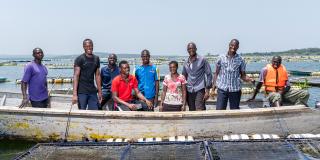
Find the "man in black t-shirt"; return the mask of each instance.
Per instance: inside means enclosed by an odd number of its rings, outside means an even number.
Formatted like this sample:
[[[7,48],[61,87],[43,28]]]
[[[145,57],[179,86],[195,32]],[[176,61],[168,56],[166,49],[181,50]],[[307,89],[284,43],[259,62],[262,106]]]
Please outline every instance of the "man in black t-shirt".
[[[78,103],[79,110],[98,110],[98,106],[100,105],[102,98],[101,84],[100,73],[100,62],[99,57],[93,54],[93,43],[91,39],[85,39],[83,42],[83,46],[85,53],[77,57],[74,63],[73,92],[72,103],[74,104]],[[95,87],[94,80],[97,82]],[[98,91],[98,96],[96,95]]]

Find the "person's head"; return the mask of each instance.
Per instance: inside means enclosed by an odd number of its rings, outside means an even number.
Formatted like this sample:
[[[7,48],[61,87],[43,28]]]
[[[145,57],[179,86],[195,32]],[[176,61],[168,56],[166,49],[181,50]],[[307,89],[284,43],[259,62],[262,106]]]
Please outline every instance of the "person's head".
[[[86,54],[91,55],[93,54],[93,41],[90,39],[85,39],[83,42],[83,47]]]
[[[272,59],[272,67],[276,69],[280,67],[282,60],[281,56],[274,56]]]
[[[44,54],[41,48],[34,48],[33,51],[33,57],[37,60],[41,61],[43,59],[44,55]]]
[[[116,54],[113,53],[109,55],[108,58],[108,64],[113,66],[114,65],[115,65],[117,61],[117,57]]]
[[[229,53],[233,54],[237,54],[236,53],[239,47],[239,41],[236,39],[232,39],[229,44]]]
[[[188,42],[187,49],[187,50],[189,54],[190,57],[191,55],[191,57],[196,55],[197,48],[195,43],[194,42],[190,42],[189,44]]]
[[[119,63],[120,73],[125,75],[128,76],[130,72],[130,67],[128,62],[124,60]]]
[[[149,50],[145,49],[141,52],[141,56],[143,65],[148,65],[150,62],[150,54]]]
[[[169,63],[169,69],[172,74],[173,74],[177,73],[178,67],[178,62],[176,61],[172,61],[170,62]]]

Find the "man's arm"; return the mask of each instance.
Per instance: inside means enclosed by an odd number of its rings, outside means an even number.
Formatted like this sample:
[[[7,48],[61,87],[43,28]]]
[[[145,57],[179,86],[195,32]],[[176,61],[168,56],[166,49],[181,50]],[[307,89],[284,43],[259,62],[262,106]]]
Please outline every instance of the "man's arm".
[[[118,97],[118,92],[114,92],[116,91],[112,92],[112,97],[115,102],[122,104],[126,106],[132,110],[137,110],[135,104],[131,104],[124,101]]]
[[[29,102],[26,92],[27,88],[27,83],[22,81],[21,82],[21,89],[23,97],[23,99],[20,105],[19,104],[19,108],[21,108],[26,107]]]
[[[187,90],[186,92],[187,88],[186,90],[186,84],[182,84],[182,102],[183,106],[182,107],[182,111],[186,111],[186,104]]]
[[[101,69],[97,68],[95,74],[96,84],[98,92],[98,98],[100,105],[102,101],[102,94],[101,79],[101,75],[100,70]]]
[[[257,94],[260,90],[263,84],[263,82],[258,82],[257,86],[256,84],[256,89],[254,91],[253,96],[247,101],[253,101],[255,98]]]
[[[158,98],[159,90],[159,80],[157,80],[155,86],[156,84],[156,91],[154,100],[153,105],[156,107],[158,103],[158,100],[159,96]]]
[[[207,61],[206,59],[205,61],[205,73],[206,77],[205,82],[205,91],[204,100],[207,100],[209,97],[209,92],[212,87],[212,73],[210,65]]]
[[[242,71],[240,73],[241,75],[241,79],[246,82],[253,82],[251,83],[255,82],[253,78],[248,77],[245,72],[246,71]]]
[[[213,91],[212,89],[213,93],[216,88],[216,81],[220,71],[220,66],[217,64],[215,68],[216,68],[213,78],[213,83],[212,81],[213,87]]]
[[[150,110],[151,108],[152,110],[153,105],[152,102],[151,102],[144,97],[142,93],[141,95],[141,92],[137,89],[139,88],[134,88],[134,91],[137,97],[141,100],[145,102],[146,102],[146,103]]]
[[[79,80],[80,72],[81,70],[79,66],[74,66],[74,70],[73,83],[73,91],[72,104],[76,104],[78,100],[78,88]]]

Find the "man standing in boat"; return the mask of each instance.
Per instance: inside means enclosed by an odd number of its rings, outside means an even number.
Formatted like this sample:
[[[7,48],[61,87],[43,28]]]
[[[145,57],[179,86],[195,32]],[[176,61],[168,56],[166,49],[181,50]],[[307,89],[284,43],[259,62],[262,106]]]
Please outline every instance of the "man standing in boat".
[[[240,109],[239,107],[241,96],[241,83],[240,78],[244,81],[254,83],[254,79],[248,77],[245,72],[246,66],[245,62],[241,56],[237,52],[239,45],[239,41],[236,39],[232,39],[229,44],[229,49],[227,54],[219,57],[216,66],[216,70],[214,74],[213,83],[214,84],[213,91],[218,87],[217,94],[218,92],[217,99],[216,110],[226,110],[228,99],[230,103],[230,109]]]
[[[113,79],[112,83],[112,87],[111,87],[113,99],[116,103],[118,110],[123,111],[133,111],[137,110],[142,111],[150,111],[150,110],[153,106],[152,102],[145,98],[138,89],[138,83],[135,77],[134,76],[129,74],[130,72],[130,67],[127,61],[122,61],[119,63],[120,71],[120,75],[119,75]],[[132,95],[132,90],[134,90],[135,94],[140,100],[135,100]]]
[[[192,42],[187,45],[187,50],[189,54],[189,56],[188,60],[184,62],[182,73],[186,79],[187,81],[187,101],[189,108],[190,111],[201,110],[206,110],[205,103],[205,102],[209,97],[209,91],[212,86],[212,76],[211,69],[209,64],[205,58],[197,54],[197,48],[195,43]]]
[[[74,64],[73,88],[73,92],[72,103],[74,104],[78,103],[79,109],[84,110],[88,109],[89,110],[98,110],[99,103],[101,103],[102,99],[101,83],[100,70],[100,61],[99,57],[93,54],[93,41],[90,39],[85,39],[83,42],[83,46],[85,53],[77,57]],[[95,87],[94,81],[96,81],[96,85]],[[98,92],[98,97],[97,95]]]
[[[160,77],[159,76],[159,71],[155,64],[151,64],[150,59],[150,52],[146,49],[141,52],[142,65],[137,66],[135,70],[135,76],[138,81],[138,86],[139,90],[147,99],[153,103],[153,106],[150,110],[151,111],[155,110],[154,109],[153,107],[156,107],[158,102],[159,82]]]
[[[263,68],[260,73],[259,80],[252,98],[248,100],[250,101],[254,100],[262,85],[264,85],[266,94],[268,95],[267,98],[272,106],[277,107],[281,106],[283,101],[291,103],[296,105],[301,104],[307,105],[307,102],[309,98],[309,94],[307,91],[303,90],[293,90],[290,86],[290,84],[288,80],[288,74],[286,69],[284,65],[280,64],[282,63],[282,58],[279,56],[274,56],[272,59],[272,63]]]
[[[23,98],[21,105],[18,107],[21,108],[26,107],[30,100],[32,107],[42,108],[45,108],[50,107],[50,102],[48,94],[47,80],[47,76],[48,72],[46,67],[42,64],[42,60],[44,56],[43,52],[41,48],[36,48],[34,49],[33,50],[33,54],[34,60],[26,65],[24,69],[24,74],[21,83],[21,87]],[[29,98],[26,92],[27,88],[28,90]]]
[[[116,54],[110,54],[108,57],[108,64],[105,66],[101,68],[101,73],[102,91],[102,100],[101,104],[99,108],[100,110],[104,109],[109,110],[113,110],[113,105],[111,88],[112,80],[120,73],[119,68],[116,63],[117,63],[117,58]]]

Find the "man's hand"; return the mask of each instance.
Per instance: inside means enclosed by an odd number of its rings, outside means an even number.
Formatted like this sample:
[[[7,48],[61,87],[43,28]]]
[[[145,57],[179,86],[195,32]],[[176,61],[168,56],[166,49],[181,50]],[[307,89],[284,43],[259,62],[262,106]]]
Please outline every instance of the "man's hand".
[[[156,96],[153,101],[153,106],[156,107],[158,106],[158,98],[157,97],[159,96]]]
[[[98,91],[98,100],[100,105],[102,102],[102,93],[101,92],[99,93]]]
[[[23,98],[23,99],[20,105],[19,104],[19,108],[23,108],[27,106],[29,102],[30,101],[26,98]]]
[[[186,111],[186,106],[184,104],[181,108],[181,111]]]
[[[247,102],[251,102],[255,100],[255,97],[251,97],[251,98],[247,100]]]
[[[163,104],[164,103],[160,102],[159,107],[159,111],[162,112],[163,110]]]
[[[206,89],[203,99],[203,101],[204,101],[208,100],[209,96],[209,90]]]
[[[150,101],[146,99],[146,101],[145,101],[149,109],[153,109],[153,103]]]
[[[78,96],[77,95],[73,95],[72,100],[72,105],[76,104],[78,101]]]
[[[137,110],[137,108],[135,104],[129,104],[128,107],[133,111]]]

